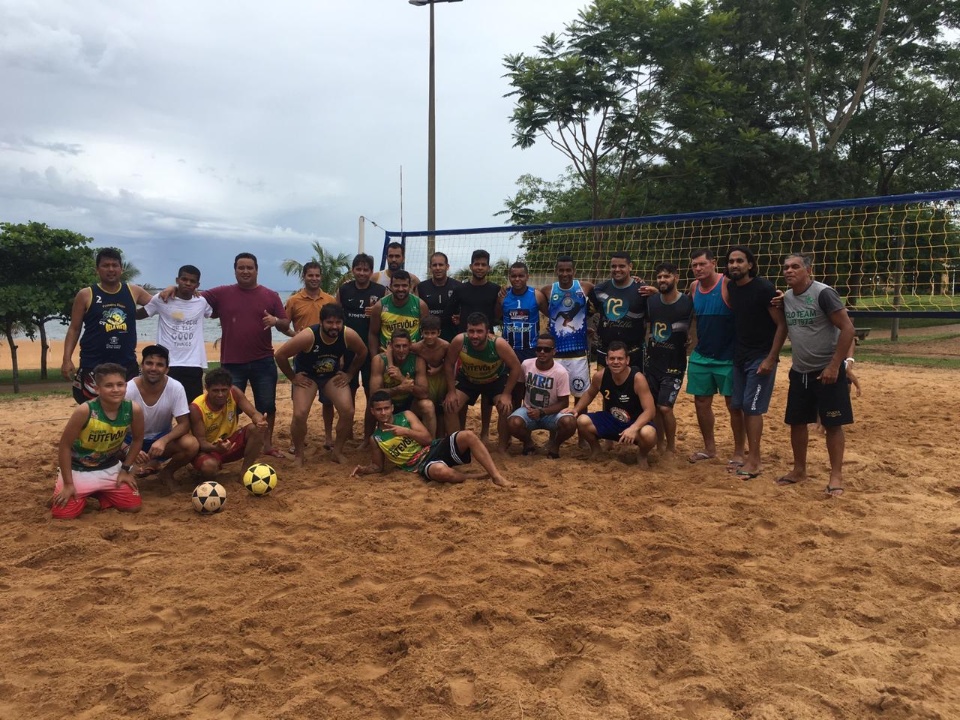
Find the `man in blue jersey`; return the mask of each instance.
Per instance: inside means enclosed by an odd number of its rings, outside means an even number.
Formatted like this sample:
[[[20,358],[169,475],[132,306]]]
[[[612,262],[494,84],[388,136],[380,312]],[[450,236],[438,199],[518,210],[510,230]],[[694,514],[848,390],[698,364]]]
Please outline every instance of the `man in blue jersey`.
[[[715,437],[715,416],[713,410],[713,396],[718,393],[724,397],[728,409],[734,444],[734,448],[727,465],[728,471],[734,472],[743,465],[745,450],[745,434],[742,410],[731,408],[731,397],[733,389],[733,358],[736,339],[733,316],[727,288],[729,279],[717,271],[716,257],[711,250],[700,248],[691,253],[691,268],[695,279],[689,292],[693,300],[697,343],[689,358],[687,373],[687,393],[694,395],[697,420],[704,443],[704,448],[693,453],[688,458],[691,463],[713,459],[717,453]]]
[[[539,290],[528,286],[529,272],[528,266],[524,262],[516,261],[509,269],[509,288],[502,288],[498,296],[498,314],[501,319],[503,328],[503,337],[513,349],[520,363],[536,358],[536,344],[539,333],[539,323],[540,307],[545,304],[545,298]],[[513,402],[516,408],[524,402],[524,383],[518,383],[514,390]]]
[[[567,254],[557,258],[555,269],[557,281],[540,289],[542,299],[540,309],[547,318],[547,329],[554,338],[556,345],[555,361],[566,369],[569,375],[571,395],[577,399],[585,392],[591,381],[588,359],[587,315],[588,311],[588,297],[594,286],[588,282],[575,279],[575,266],[573,258]]]
[[[98,396],[96,381],[93,376],[94,367],[104,363],[119,364],[126,369],[128,381],[139,374],[136,352],[137,337],[136,326],[137,307],[148,304],[152,296],[141,287],[121,281],[123,268],[121,252],[112,248],[104,248],[98,252],[95,259],[98,283],[80,290],[75,297],[72,307],[70,323],[65,336],[61,375],[74,383],[73,395],[78,405]],[[71,358],[79,340],[80,347],[80,366],[77,370]]]

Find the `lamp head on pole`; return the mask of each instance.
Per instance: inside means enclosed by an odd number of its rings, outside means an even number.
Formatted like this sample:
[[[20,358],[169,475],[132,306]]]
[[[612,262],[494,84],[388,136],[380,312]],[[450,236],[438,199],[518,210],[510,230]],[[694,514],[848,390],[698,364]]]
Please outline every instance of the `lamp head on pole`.
[[[411,5],[418,6],[424,6],[434,4],[441,2],[460,2],[463,0],[407,0]]]

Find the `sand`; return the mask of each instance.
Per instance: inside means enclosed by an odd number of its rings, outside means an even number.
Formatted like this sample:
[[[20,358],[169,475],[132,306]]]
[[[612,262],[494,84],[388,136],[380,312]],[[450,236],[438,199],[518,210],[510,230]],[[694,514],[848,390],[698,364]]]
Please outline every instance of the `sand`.
[[[400,472],[354,480],[320,453],[319,411],[310,420],[310,455],[303,471],[274,460],[281,479],[275,493],[258,499],[242,490],[231,470],[221,476],[230,496],[222,514],[204,517],[193,512],[189,497],[194,481],[182,470],[176,494],[145,481],[140,515],[91,511],[72,523],[52,521],[45,506],[55,478],[57,437],[74,404],[66,397],[3,400],[0,422],[6,442],[0,523],[4,549],[0,577],[4,608],[0,644],[0,718],[328,718],[655,719],[960,718],[960,486],[954,473],[960,412],[956,372],[858,364],[865,395],[854,403],[858,422],[848,432],[845,497],[825,499],[826,461],[822,440],[814,441],[809,483],[782,489],[772,481],[790,465],[788,432],[781,422],[786,383],[784,366],[767,425],[764,474],[747,483],[727,475],[720,460],[694,465],[654,458],[654,471],[639,473],[627,451],[586,462],[569,443],[560,462],[511,454],[502,464],[519,486],[507,492],[478,477],[461,486],[439,487]],[[692,402],[685,396],[677,406],[684,453],[698,447]],[[289,401],[281,388],[279,444],[288,443]],[[730,447],[721,422],[721,450]],[[367,459],[352,449],[351,464]]]

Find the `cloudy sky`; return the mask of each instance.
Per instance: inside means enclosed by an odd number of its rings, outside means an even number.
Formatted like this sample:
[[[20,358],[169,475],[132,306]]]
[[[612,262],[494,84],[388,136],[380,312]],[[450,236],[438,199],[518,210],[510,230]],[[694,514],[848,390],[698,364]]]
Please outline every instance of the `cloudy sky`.
[[[400,171],[403,167],[404,228],[425,228],[428,10],[401,0],[280,0],[270,3],[243,0],[114,2],[87,0],[0,0],[0,84],[5,94],[0,136],[0,221],[39,221],[94,236],[97,245],[117,245],[143,272],[141,280],[160,285],[172,280],[178,266],[189,261],[202,269],[204,287],[232,281],[233,254],[246,249],[260,256],[261,282],[280,290],[296,285],[278,270],[282,258],[304,258],[315,239],[334,252],[355,253],[361,214],[390,230],[400,227]],[[587,0],[468,0],[437,5],[438,228],[501,224],[492,216],[513,193],[516,177],[527,172],[554,179],[564,168],[563,157],[546,146],[524,151],[513,149],[503,54],[534,50],[542,34],[561,31]],[[367,251],[382,244],[382,233],[367,224]]]

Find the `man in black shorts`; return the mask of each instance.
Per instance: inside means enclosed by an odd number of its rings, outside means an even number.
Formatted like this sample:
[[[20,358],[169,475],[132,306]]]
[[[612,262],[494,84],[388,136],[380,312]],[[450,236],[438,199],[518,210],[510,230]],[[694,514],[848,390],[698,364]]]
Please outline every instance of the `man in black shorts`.
[[[373,257],[362,253],[355,256],[352,263],[352,274],[354,279],[341,285],[337,293],[337,299],[345,314],[345,326],[358,334],[360,338],[365,339],[369,337],[370,317],[373,307],[388,292],[383,285],[371,281],[373,270]],[[358,374],[351,380],[350,389],[354,404],[357,390],[361,383],[361,376],[367,402],[370,396],[371,356],[367,354]],[[364,439],[368,438],[373,428],[374,422],[369,413],[364,413]],[[343,361],[349,365],[354,358],[349,350]]]
[[[686,346],[693,313],[693,302],[690,296],[678,292],[679,268],[673,263],[660,263],[655,268],[658,293],[647,298],[647,309],[650,322],[650,334],[647,345],[645,376],[657,406],[657,420],[658,442],[662,451],[672,456],[676,450],[676,419],[673,408],[682,386],[687,363]]]
[[[295,465],[302,466],[304,461],[304,445],[310,409],[316,397],[330,400],[337,410],[338,418],[332,452],[334,462],[342,462],[344,445],[353,425],[355,409],[349,386],[366,359],[367,347],[351,328],[344,328],[344,311],[339,305],[327,304],[320,309],[320,323],[306,328],[275,351],[275,357],[278,367],[290,381],[293,409],[290,432],[293,445]],[[353,357],[349,365],[341,371],[341,366],[348,349]],[[289,361],[294,358],[294,368]]]
[[[513,410],[512,391],[522,377],[521,364],[507,341],[492,335],[487,317],[477,311],[467,318],[467,331],[456,337],[450,344],[447,351],[446,370],[448,391],[443,404],[449,430],[459,429],[461,424],[460,409],[475,403],[479,396],[498,408],[498,445],[503,452],[509,447],[510,437],[506,421]]]
[[[454,468],[471,462],[472,456],[476,456],[478,462],[487,472],[496,486],[507,487],[511,486],[497,468],[489,452],[476,434],[468,430],[456,432],[434,441],[430,433],[410,410],[394,414],[393,401],[386,391],[377,391],[370,399],[371,413],[376,421],[372,461],[369,465],[355,467],[350,477],[384,472],[386,459],[392,465],[409,472],[418,472],[425,480],[449,483],[463,483],[467,477]]]
[[[853,344],[854,328],[841,299],[834,289],[811,278],[811,257],[794,252],[784,261],[784,276],[789,288],[783,298],[787,329],[791,344],[793,363],[789,375],[789,388],[785,421],[790,426],[794,468],[777,480],[777,485],[786,486],[805,480],[808,443],[808,424],[819,419],[826,433],[826,441],[831,470],[826,492],[832,498],[844,494],[842,468],[845,445],[844,425],[853,423],[849,384],[846,377],[846,350]]]
[[[591,458],[599,449],[599,440],[604,439],[637,446],[639,451],[638,464],[643,470],[649,467],[647,456],[650,450],[656,445],[657,437],[654,423],[656,409],[652,395],[641,371],[629,365],[626,345],[620,341],[614,341],[607,347],[607,365],[594,374],[591,384],[577,402],[573,411],[577,418],[578,432],[581,439],[589,444]],[[588,413],[589,405],[599,393],[603,399],[603,411]]]

